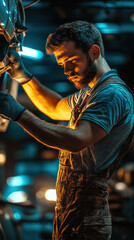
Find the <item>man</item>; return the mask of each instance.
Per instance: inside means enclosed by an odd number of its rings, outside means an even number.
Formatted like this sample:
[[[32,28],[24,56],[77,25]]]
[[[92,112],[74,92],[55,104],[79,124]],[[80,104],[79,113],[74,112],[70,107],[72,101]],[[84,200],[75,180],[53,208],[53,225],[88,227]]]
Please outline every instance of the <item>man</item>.
[[[84,21],[76,21],[59,26],[55,33],[49,35],[46,45],[47,54],[55,54],[58,64],[64,66],[64,72],[74,84],[80,90],[70,96],[63,98],[58,94],[40,84],[26,69],[16,53],[10,53],[10,62],[11,70],[7,72],[10,76],[21,84],[27,94],[38,109],[53,119],[65,120],[69,120],[69,125],[68,127],[51,124],[41,120],[35,116],[18,103],[12,97],[5,93],[0,92],[0,115],[5,118],[15,121],[37,140],[46,145],[60,150],[59,158],[60,162],[56,185],[57,195],[54,223],[53,240],[71,240],[75,239],[94,240],[109,240],[111,236],[111,218],[108,205],[107,194],[108,181],[117,163],[116,158],[129,135],[132,129],[134,123],[133,112],[133,99],[132,95],[123,81],[118,76],[116,70],[110,68],[104,57],[104,49],[101,35],[94,25]]]

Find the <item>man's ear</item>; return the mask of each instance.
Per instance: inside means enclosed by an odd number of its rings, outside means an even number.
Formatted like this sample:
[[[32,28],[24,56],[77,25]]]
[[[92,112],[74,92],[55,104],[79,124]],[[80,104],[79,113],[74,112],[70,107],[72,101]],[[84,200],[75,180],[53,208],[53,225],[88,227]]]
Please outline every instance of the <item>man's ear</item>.
[[[94,60],[94,61],[99,58],[100,54],[101,54],[100,51],[100,47],[97,45],[93,45],[89,50],[89,54],[92,60]]]

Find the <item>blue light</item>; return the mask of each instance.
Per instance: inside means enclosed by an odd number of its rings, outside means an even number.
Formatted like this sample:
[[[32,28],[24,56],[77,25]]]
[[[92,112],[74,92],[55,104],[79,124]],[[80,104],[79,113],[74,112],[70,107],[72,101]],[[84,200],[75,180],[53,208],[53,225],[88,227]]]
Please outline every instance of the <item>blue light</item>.
[[[21,214],[19,212],[15,212],[14,211],[13,216],[15,219],[16,220],[21,220]]]
[[[105,23],[101,22],[103,23],[97,23],[95,24],[98,29],[99,29],[102,34],[116,34],[120,32],[120,26],[116,25],[118,24],[109,23]]]
[[[30,48],[23,46],[22,49],[23,50],[19,52],[20,55],[25,57],[28,58],[38,60],[40,60],[44,58],[44,53],[42,51]]]
[[[7,184],[10,186],[14,187],[18,186],[22,186],[31,185],[33,183],[32,179],[28,176],[27,176],[21,175],[23,176],[19,176],[9,177],[7,180]]]
[[[52,233],[53,229],[53,224],[50,222],[28,222],[28,225],[27,222],[24,222],[23,225],[23,230],[24,228],[26,232],[27,232],[32,229],[32,231],[33,235],[36,231],[36,234],[41,232],[44,231],[42,232]]]
[[[134,29],[134,24],[132,23],[133,24],[129,23],[125,23],[121,24],[110,23],[98,22],[100,23],[96,23],[95,26],[99,29],[102,34],[113,34],[132,33],[133,35]]]

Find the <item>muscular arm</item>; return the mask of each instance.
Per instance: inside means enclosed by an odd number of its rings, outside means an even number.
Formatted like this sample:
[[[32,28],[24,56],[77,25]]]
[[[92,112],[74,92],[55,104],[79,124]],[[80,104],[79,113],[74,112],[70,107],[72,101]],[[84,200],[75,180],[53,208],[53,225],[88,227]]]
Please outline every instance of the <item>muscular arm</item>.
[[[93,144],[101,139],[106,136],[106,132],[99,126],[91,122],[84,120],[80,120],[77,125],[75,130],[67,127],[51,124],[41,120],[34,115],[30,112],[26,110],[22,115],[18,121],[18,124],[24,128],[27,132],[37,140],[45,145],[46,145],[53,148],[66,150],[72,152],[78,152],[85,148],[86,147]]]
[[[57,120],[70,120],[71,110],[68,105],[67,100],[66,98],[62,98],[59,94],[51,90],[39,83],[37,79],[33,78],[27,83],[22,85],[25,91],[31,100],[38,109],[45,114],[51,118]]]
[[[66,98],[62,98],[60,95],[53,91],[47,88],[43,85],[36,79],[32,76],[32,75],[25,67],[18,53],[14,50],[10,50],[8,53],[10,61],[10,69],[8,70],[8,74],[9,74],[11,78],[19,82],[23,87],[25,91],[33,103],[38,109],[51,118],[57,120],[69,120],[70,118],[71,110],[68,105],[67,100]]]

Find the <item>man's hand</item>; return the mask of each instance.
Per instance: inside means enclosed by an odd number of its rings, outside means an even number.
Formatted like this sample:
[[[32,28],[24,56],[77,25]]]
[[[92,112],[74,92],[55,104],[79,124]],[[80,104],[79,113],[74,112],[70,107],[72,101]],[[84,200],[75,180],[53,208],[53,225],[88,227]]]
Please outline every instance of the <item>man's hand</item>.
[[[16,101],[12,96],[7,94],[7,93],[0,91],[0,115],[2,118],[14,121],[17,121],[25,110],[27,109],[25,108]]]
[[[9,50],[8,54],[10,62],[9,61],[9,66],[11,67],[7,72],[10,76],[13,79],[17,81],[21,84],[23,84],[27,82],[31,79],[32,79],[33,75],[26,69],[19,55],[16,51],[11,49],[12,50]]]

